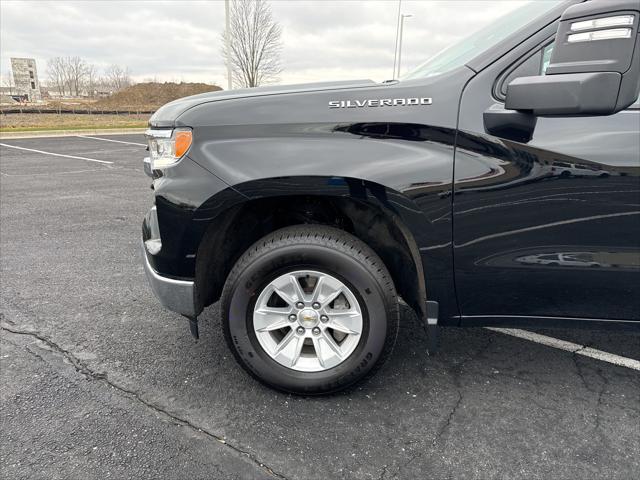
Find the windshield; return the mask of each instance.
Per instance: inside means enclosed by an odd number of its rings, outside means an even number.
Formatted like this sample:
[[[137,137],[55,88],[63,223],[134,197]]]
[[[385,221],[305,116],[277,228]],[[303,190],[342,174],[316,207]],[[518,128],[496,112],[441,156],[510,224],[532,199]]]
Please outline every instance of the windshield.
[[[564,0],[535,0],[498,19],[485,27],[435,55],[412,71],[401,78],[404,80],[422,78],[437,75],[457,68],[465,64],[470,60],[499,42],[556,6]]]

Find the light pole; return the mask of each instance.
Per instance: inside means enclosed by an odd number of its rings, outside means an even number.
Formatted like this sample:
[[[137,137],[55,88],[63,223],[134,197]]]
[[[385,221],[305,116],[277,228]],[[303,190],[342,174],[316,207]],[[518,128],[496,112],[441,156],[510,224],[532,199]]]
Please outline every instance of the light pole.
[[[396,25],[396,35],[394,49],[394,59],[393,68],[392,79],[395,79],[396,77],[397,55],[398,51],[399,29],[401,9],[401,4],[402,0],[398,0],[398,9]]]
[[[227,82],[228,90],[232,90],[232,77],[231,62],[230,39],[230,33],[229,0],[225,0],[225,44],[226,52]]]
[[[401,14],[400,23],[400,27],[398,47],[398,58],[397,75],[398,79],[400,76],[402,47],[403,31],[404,18],[409,18],[413,16],[412,14]]]

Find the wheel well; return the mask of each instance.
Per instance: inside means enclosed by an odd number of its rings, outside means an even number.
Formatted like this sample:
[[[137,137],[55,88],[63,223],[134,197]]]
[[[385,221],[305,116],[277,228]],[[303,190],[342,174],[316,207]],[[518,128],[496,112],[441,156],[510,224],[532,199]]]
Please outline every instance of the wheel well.
[[[316,224],[333,226],[352,234],[370,246],[381,258],[389,270],[399,294],[419,315],[423,315],[426,298],[424,277],[418,249],[411,234],[395,215],[380,208],[362,201],[343,197],[303,196],[284,196],[249,201],[228,210],[212,221],[201,241],[196,258],[196,277],[197,311],[219,299],[226,277],[237,260],[253,243],[271,232],[284,227],[299,224]]]

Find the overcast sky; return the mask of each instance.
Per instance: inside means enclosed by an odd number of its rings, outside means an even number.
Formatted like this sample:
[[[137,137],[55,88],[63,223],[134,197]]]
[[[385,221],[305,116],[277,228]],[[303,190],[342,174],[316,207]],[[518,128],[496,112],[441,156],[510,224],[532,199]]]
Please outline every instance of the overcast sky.
[[[10,56],[35,57],[41,82],[46,80],[46,60],[56,56],[80,56],[101,69],[112,63],[128,66],[137,82],[154,78],[161,81],[200,81],[224,85],[226,75],[220,52],[220,34],[224,26],[224,1],[216,1],[30,1],[2,0],[0,4],[0,42],[1,70],[4,75],[10,68]],[[314,81],[369,78],[379,81],[391,78],[392,74],[398,0],[339,1],[319,0],[313,1],[271,0],[273,16],[283,27],[282,75],[280,83],[297,83]],[[404,73],[453,42],[527,2],[514,0],[492,1],[465,0],[449,1],[402,0],[402,12],[414,16],[406,19],[402,63]]]

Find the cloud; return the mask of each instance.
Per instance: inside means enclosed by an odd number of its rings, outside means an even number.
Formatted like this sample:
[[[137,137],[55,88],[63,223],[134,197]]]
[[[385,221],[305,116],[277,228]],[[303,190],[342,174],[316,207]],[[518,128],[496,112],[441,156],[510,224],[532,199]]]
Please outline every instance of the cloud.
[[[129,66],[136,80],[145,79],[199,81],[223,83],[226,75],[220,52],[220,33],[224,26],[224,2],[220,1],[11,1],[3,0],[0,6],[0,67],[3,73],[8,70],[10,56],[36,57],[41,80],[46,80],[46,59],[56,56],[81,56],[101,69],[113,63]],[[392,77],[398,1],[308,1],[276,0],[271,2],[274,17],[283,27],[283,66],[282,83],[345,79],[370,78],[380,81]],[[403,0],[402,11],[414,15],[406,20],[403,48],[403,71],[407,71],[450,44],[525,2],[517,1],[429,1]]]

